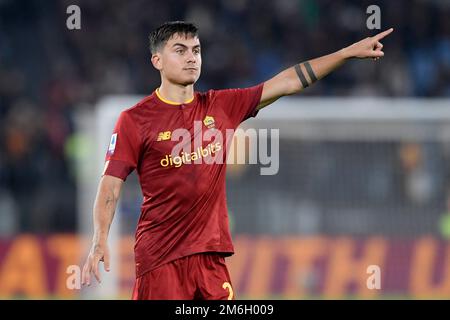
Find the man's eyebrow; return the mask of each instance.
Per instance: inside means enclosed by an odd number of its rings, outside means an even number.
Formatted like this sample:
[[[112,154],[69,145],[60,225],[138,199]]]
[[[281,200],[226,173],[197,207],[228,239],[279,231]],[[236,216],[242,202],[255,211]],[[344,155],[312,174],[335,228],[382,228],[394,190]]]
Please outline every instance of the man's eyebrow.
[[[172,47],[180,46],[187,49],[189,47],[181,43],[174,43]],[[193,48],[200,48],[200,44],[198,44],[192,47]]]

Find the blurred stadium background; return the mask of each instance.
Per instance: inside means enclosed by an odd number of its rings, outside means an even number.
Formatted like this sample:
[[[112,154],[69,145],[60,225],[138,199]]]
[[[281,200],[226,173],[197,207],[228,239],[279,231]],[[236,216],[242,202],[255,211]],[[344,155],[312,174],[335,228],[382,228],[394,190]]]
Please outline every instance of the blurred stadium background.
[[[228,260],[238,298],[322,299],[378,298],[450,298],[450,0],[381,1],[290,0],[140,1],[23,1],[1,0],[0,8],[0,298],[129,298],[134,279],[133,236],[142,196],[134,174],[127,180],[113,227],[110,248],[114,254],[113,269],[101,287],[70,291],[66,285],[69,265],[82,265],[89,249],[92,206],[113,124],[118,113],[154,90],[159,85],[159,75],[151,66],[147,44],[148,31],[167,20],[188,20],[199,24],[203,54],[203,72],[196,90],[249,86],[263,81],[295,63],[331,52],[373,33],[366,28],[366,8],[374,3],[381,8],[382,29],[394,26],[395,32],[384,42],[386,57],[378,62],[354,60],[297,96],[282,99],[245,124],[246,128],[280,128],[280,169],[276,176],[260,176],[258,165],[231,165],[228,170],[227,191],[236,255]],[[71,3],[81,7],[81,30],[68,30],[66,9]],[[381,290],[369,290],[366,285],[368,265],[378,265],[381,270]]]

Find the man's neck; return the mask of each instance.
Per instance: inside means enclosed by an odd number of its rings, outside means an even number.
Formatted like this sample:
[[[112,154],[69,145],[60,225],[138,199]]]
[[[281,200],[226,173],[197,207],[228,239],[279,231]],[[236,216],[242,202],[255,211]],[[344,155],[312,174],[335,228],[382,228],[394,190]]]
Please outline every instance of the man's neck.
[[[193,85],[184,86],[167,83],[162,83],[158,90],[160,96],[166,100],[176,103],[182,104],[192,100],[194,96],[194,89]]]

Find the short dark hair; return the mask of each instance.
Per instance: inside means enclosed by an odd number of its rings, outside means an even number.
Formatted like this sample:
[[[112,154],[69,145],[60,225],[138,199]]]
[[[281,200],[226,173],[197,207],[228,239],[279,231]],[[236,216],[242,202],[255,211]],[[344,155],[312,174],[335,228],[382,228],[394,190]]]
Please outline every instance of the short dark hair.
[[[198,37],[198,30],[197,26],[192,23],[181,21],[171,21],[163,24],[154,30],[149,34],[149,48],[152,54],[156,53],[156,51],[162,47],[174,34],[178,34],[183,35],[186,37]]]

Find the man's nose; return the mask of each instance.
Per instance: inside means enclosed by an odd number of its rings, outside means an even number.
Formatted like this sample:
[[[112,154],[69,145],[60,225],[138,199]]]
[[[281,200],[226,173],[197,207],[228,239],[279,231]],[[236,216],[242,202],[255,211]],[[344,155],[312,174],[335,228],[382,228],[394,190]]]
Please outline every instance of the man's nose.
[[[194,53],[190,51],[188,51],[187,54],[187,62],[192,63],[192,62],[196,62],[196,57]]]

